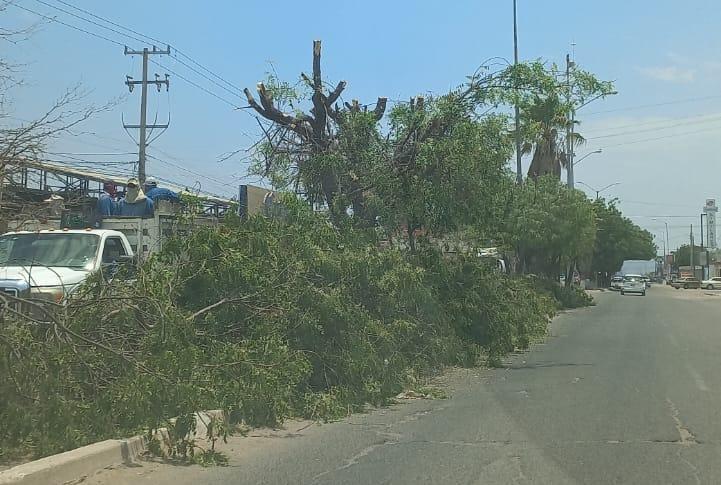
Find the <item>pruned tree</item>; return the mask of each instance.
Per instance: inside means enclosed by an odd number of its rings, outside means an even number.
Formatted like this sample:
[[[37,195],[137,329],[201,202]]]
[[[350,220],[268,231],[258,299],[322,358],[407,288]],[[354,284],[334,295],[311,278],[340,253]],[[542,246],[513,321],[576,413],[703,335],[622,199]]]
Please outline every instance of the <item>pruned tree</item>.
[[[350,206],[359,218],[364,218],[364,190],[360,183],[360,179],[354,171],[362,163],[356,152],[348,151],[349,145],[355,146],[356,141],[344,139],[344,131],[361,120],[366,126],[365,135],[378,141],[376,125],[382,118],[386,109],[387,99],[380,96],[370,112],[367,105],[361,105],[357,100],[339,105],[343,93],[347,85],[346,81],[340,81],[332,89],[328,90],[322,76],[321,65],[321,41],[317,40],[313,42],[313,66],[312,77],[301,72],[301,79],[311,91],[310,99],[312,106],[307,113],[297,110],[293,114],[282,110],[282,99],[276,99],[277,86],[267,86],[262,82],[257,85],[258,101],[248,88],[244,90],[249,104],[260,116],[271,123],[271,129],[264,128],[265,142],[260,149],[264,162],[263,176],[275,170],[289,170],[294,173],[286,180],[304,193],[312,203],[326,206],[337,219]]]

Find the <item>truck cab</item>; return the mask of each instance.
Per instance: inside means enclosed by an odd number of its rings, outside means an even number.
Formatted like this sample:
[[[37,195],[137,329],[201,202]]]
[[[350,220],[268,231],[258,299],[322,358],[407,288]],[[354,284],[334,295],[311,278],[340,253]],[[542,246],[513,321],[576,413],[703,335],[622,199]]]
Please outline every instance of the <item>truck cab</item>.
[[[106,267],[113,266],[134,257],[133,250],[126,236],[121,232],[107,229],[63,230],[51,230],[7,232],[0,237],[0,291],[15,297],[47,299],[57,303],[61,302],[92,274]]]

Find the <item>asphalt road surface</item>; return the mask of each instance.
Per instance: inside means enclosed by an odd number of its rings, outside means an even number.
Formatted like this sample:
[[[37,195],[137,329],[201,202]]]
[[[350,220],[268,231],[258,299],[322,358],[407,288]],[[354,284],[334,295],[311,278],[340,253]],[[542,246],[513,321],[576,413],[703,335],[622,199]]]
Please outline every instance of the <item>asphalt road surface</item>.
[[[291,423],[284,429],[253,432],[250,437],[234,437],[225,447],[231,466],[208,468],[150,463],[104,471],[82,483],[97,484],[351,484],[611,484],[672,484],[721,483],[721,293],[654,286],[646,296],[622,296],[612,292],[595,293],[598,306],[565,314],[554,320],[550,337],[529,352],[512,356],[504,369],[453,370],[444,377],[449,399],[409,400],[390,408],[375,410],[331,424]]]

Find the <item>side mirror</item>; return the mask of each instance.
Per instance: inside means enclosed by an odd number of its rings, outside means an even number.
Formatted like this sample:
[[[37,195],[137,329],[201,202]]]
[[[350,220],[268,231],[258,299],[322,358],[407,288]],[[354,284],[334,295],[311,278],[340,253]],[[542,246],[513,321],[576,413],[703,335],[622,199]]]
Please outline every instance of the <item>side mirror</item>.
[[[136,256],[134,255],[121,255],[116,258],[116,263],[121,264],[136,264],[138,260]]]

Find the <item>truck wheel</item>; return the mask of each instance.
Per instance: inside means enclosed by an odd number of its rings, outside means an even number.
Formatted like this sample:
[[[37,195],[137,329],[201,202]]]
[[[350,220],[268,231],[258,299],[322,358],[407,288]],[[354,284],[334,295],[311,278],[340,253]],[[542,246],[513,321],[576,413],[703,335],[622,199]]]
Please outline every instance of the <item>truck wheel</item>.
[[[646,297],[644,296],[646,296],[646,292],[644,291],[642,294],[642,296]]]

